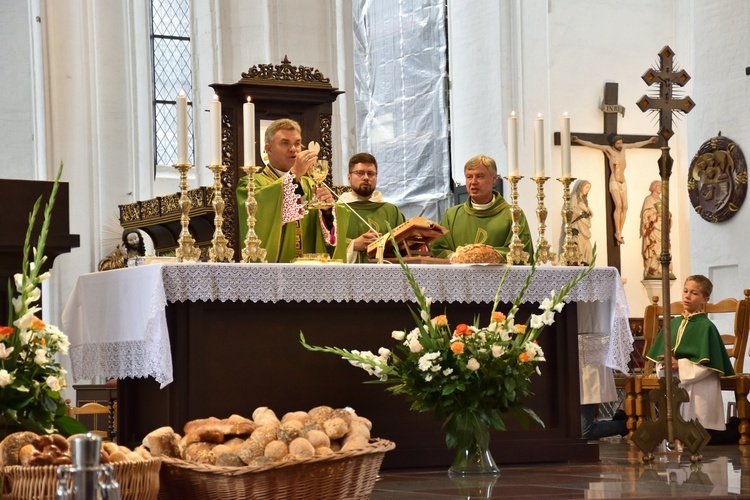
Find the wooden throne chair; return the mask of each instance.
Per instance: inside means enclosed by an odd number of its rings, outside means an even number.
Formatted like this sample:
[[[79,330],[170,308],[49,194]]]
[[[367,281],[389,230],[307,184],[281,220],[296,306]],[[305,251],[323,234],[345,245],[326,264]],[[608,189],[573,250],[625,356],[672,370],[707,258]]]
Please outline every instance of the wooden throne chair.
[[[234,259],[239,262],[243,244],[239,239],[239,221],[235,191],[241,176],[245,175],[241,169],[244,156],[243,131],[243,105],[249,96],[255,106],[255,142],[258,147],[254,154],[256,166],[264,165],[260,151],[265,143],[261,133],[271,121],[282,118],[292,118],[301,125],[303,142],[316,141],[321,147],[319,157],[333,166],[332,149],[332,104],[343,91],[333,88],[329,79],[316,69],[303,66],[293,66],[286,56],[279,64],[259,64],[243,72],[239,81],[232,84],[210,84],[222,103],[222,163],[227,166],[221,178],[221,195],[225,203],[222,230],[234,252]],[[153,239],[156,255],[170,255],[177,247],[181,228],[178,184],[175,182],[175,194],[119,206],[122,229],[142,229]],[[189,228],[203,259],[207,257],[214,231],[213,187],[202,186],[188,191],[192,203]],[[331,171],[326,182],[331,186]]]
[[[734,376],[721,377],[721,390],[734,392],[737,415],[740,421],[739,427],[740,439],[739,444],[743,445],[750,444],[750,402],[747,397],[750,392],[750,373],[744,372],[744,363],[747,350],[750,327],[750,289],[745,289],[743,298],[739,300],[730,298],[706,305],[706,312],[710,314],[721,314],[734,315],[733,332],[721,335],[729,356],[733,359]],[[625,411],[628,417],[629,429],[634,430],[646,419],[652,418],[652,406],[649,399],[649,392],[658,387],[658,379],[653,362],[647,360],[642,373],[629,376],[625,382]],[[658,303],[658,297],[653,297],[652,302],[644,311],[644,356],[652,346],[655,338],[662,325],[660,318],[663,314],[663,308]],[[671,302],[670,309],[671,316],[681,314],[683,309],[682,302]]]

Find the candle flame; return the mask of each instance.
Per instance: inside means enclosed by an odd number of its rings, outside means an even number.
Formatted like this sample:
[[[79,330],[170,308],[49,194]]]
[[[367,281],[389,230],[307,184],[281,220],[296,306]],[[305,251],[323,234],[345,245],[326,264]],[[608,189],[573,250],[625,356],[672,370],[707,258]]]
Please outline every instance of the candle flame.
[[[568,117],[568,113],[566,112],[563,113],[564,118],[567,118]]]
[[[184,89],[180,89],[179,92],[178,96],[181,97],[186,97],[186,93],[185,93]]]
[[[541,119],[542,118],[542,114],[540,113],[537,114],[537,119]]]
[[[511,117],[515,118],[516,114],[515,115],[515,111],[512,111],[511,113]]]
[[[251,97],[249,96],[247,96],[247,102],[250,103],[251,101]]]
[[[219,100],[219,96],[216,94],[214,94],[213,101],[218,102]]]

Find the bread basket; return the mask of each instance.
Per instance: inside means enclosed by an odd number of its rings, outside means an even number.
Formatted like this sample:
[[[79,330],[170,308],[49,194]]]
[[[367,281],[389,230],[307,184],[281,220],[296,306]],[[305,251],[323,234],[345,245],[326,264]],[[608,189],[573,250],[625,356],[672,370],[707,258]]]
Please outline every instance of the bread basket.
[[[231,467],[205,465],[164,457],[160,475],[161,485],[159,500],[223,500],[231,498],[320,500],[325,499],[351,499],[368,498],[374,487],[385,452],[395,449],[394,442],[373,438],[364,448],[301,460],[278,462],[261,466]]]
[[[49,465],[47,466],[14,466],[0,467],[0,473],[3,477],[2,496],[3,500],[54,500],[58,484],[57,473],[57,466]],[[115,478],[119,484],[120,495],[122,500],[155,500],[159,492],[159,472],[161,464],[161,458],[155,458],[150,460],[140,461],[118,462],[113,464]]]

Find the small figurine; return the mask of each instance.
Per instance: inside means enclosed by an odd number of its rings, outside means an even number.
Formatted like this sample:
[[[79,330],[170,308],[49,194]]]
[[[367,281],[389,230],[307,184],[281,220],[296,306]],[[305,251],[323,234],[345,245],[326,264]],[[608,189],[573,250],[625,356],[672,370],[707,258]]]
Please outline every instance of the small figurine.
[[[122,240],[115,250],[101,260],[98,266],[98,271],[103,271],[127,267],[129,259],[131,259],[145,256],[146,252],[144,240],[139,230],[135,229],[126,229],[122,234]]]

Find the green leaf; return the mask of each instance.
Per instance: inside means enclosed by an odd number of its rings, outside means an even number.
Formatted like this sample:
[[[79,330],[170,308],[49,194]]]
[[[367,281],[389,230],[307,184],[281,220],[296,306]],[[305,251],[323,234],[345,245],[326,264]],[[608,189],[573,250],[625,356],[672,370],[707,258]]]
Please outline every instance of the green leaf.
[[[88,429],[76,419],[68,416],[62,415],[64,416],[58,416],[54,421],[54,425],[60,434],[66,437],[76,434],[88,432]]]

